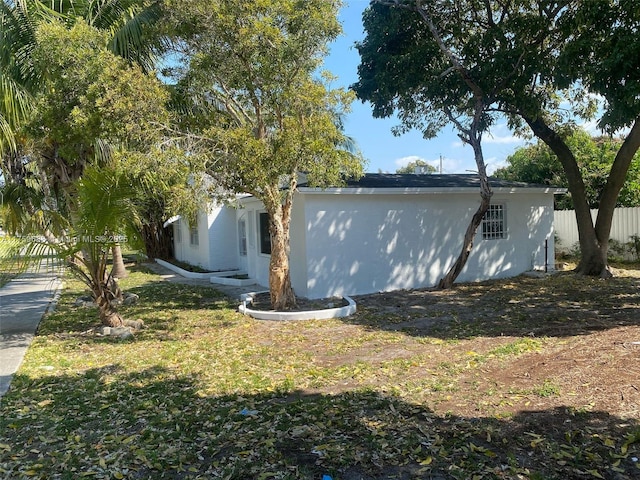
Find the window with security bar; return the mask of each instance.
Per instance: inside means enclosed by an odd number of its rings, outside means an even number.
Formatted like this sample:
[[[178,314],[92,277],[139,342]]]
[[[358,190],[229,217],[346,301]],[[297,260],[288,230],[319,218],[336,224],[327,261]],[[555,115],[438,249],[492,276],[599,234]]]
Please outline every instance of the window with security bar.
[[[491,204],[485,214],[483,218],[481,226],[482,228],[482,238],[489,240],[506,238],[505,212],[505,208],[503,204]]]

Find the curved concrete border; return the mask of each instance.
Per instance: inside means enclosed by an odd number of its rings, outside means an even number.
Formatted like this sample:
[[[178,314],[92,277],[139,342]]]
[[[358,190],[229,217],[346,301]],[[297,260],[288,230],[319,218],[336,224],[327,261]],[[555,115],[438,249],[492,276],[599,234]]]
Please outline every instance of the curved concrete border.
[[[315,320],[335,318],[341,318],[349,316],[355,313],[357,309],[356,302],[348,296],[342,296],[349,304],[342,307],[328,309],[305,311],[283,312],[255,310],[250,309],[247,305],[251,303],[254,295],[261,293],[268,293],[268,291],[262,292],[252,292],[241,296],[242,303],[238,308],[239,312],[257,319],[264,320]]]
[[[237,286],[239,287],[244,286],[255,285],[255,279],[239,279],[217,275],[209,277],[212,284],[217,284],[231,286]],[[238,273],[233,274],[238,276]]]
[[[155,259],[156,263],[161,265],[168,269],[173,271],[186,278],[195,279],[203,279],[207,280],[213,276],[236,275],[240,273],[247,273],[236,270],[213,272],[206,272],[202,273],[196,272],[191,272],[183,269],[169,262],[159,259]]]

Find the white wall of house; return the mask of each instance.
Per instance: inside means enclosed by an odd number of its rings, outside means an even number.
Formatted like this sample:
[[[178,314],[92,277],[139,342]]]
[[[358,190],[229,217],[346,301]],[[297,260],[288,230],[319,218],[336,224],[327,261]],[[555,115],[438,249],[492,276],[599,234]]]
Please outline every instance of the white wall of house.
[[[223,206],[210,207],[209,212],[199,212],[197,219],[197,235],[193,235],[187,221],[183,219],[173,223],[174,233],[174,250],[176,259],[211,271],[230,270],[239,268],[239,260],[236,213],[234,209]]]
[[[397,192],[381,191],[366,193],[342,189],[340,193],[302,188],[296,196],[292,215],[290,263],[292,283],[297,295],[312,298],[434,286],[457,258],[466,228],[479,203],[478,191],[460,191],[453,193]],[[497,189],[491,203],[503,205],[505,214],[505,239],[483,239],[481,231],[477,234],[471,256],[457,281],[472,281],[513,276],[532,269],[543,269],[545,262],[545,240],[548,240],[547,261],[551,269],[553,265],[553,193],[504,192]],[[248,253],[249,275],[263,285],[268,285],[268,255],[259,254],[258,221],[262,206],[258,200],[252,199],[244,203],[245,214],[254,220],[251,234],[254,242]]]
[[[305,285],[294,280],[297,294],[312,298],[348,294],[358,294],[432,286],[443,276],[459,254],[465,229],[479,202],[478,193],[432,194],[347,194],[343,191],[338,195],[327,192],[307,193],[304,204],[305,230],[309,240],[304,253],[306,257],[307,277]],[[477,234],[472,254],[457,281],[473,281],[511,276],[536,268],[544,268],[544,241],[549,238],[549,258],[553,258],[552,226],[553,195],[511,194],[494,194],[492,203],[504,205],[506,213],[506,239],[483,240],[481,232]],[[305,276],[292,270],[292,278],[297,279]],[[294,220],[298,230],[300,218]]]

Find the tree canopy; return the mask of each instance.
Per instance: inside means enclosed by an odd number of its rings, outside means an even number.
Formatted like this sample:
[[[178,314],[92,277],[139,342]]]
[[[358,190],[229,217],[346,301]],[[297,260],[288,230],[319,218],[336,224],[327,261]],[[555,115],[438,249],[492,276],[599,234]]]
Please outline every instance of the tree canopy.
[[[410,162],[406,165],[397,169],[395,173],[402,174],[409,174],[416,173],[417,168],[421,169],[423,173],[434,173],[438,170],[434,166],[425,161],[421,159],[417,159]]]
[[[270,288],[273,308],[286,309],[296,303],[290,283],[288,261],[290,212],[299,175],[304,173],[311,185],[323,186],[341,184],[345,177],[359,175],[362,169],[361,157],[342,147],[348,143],[341,127],[341,115],[348,110],[353,94],[342,89],[331,89],[326,78],[318,78],[317,71],[327,50],[327,44],[340,34],[341,28],[337,18],[339,2],[323,0],[275,0],[251,1],[224,0],[219,1],[199,0],[190,2],[167,2],[170,32],[176,33],[176,45],[186,64],[174,71],[179,83],[176,89],[187,103],[198,108],[200,125],[187,124],[190,131],[201,139],[199,152],[209,158],[208,172],[226,191],[252,194],[263,202],[269,217],[272,246],[270,265]]]
[[[157,52],[161,46],[162,38],[151,27],[158,21],[160,12],[159,2],[152,0],[117,0],[109,1],[51,2],[39,0],[0,1],[0,152],[16,148],[16,130],[28,115],[32,107],[31,97],[41,86],[43,71],[33,64],[32,52],[37,46],[36,31],[41,23],[58,22],[70,27],[81,18],[90,26],[105,33],[107,38],[106,48],[125,59],[130,63],[139,65],[147,72],[153,69]]]
[[[402,129],[419,128],[428,139],[443,120],[431,109],[460,104],[460,81],[441,69],[440,82],[434,82],[434,67],[439,61],[435,54],[437,43],[419,20],[425,12],[433,17],[454,52],[453,56],[466,66],[466,75],[485,92],[491,108],[487,110],[484,128],[490,128],[496,113],[506,115],[511,126],[522,131],[528,129],[551,148],[562,164],[573,199],[579,228],[582,258],[577,270],[582,273],[609,275],[606,255],[613,211],[632,159],[640,144],[640,97],[638,93],[640,42],[637,32],[640,22],[640,9],[636,0],[590,0],[578,1],[518,0],[513,2],[469,0],[453,2],[445,0],[379,0],[373,2],[364,14],[367,37],[360,46],[362,62],[359,68],[360,81],[353,87],[374,103],[374,115],[387,115],[396,108],[401,111]],[[563,129],[581,119],[591,119],[599,114],[599,126],[609,133],[626,126],[630,129],[617,152],[601,196],[598,216],[595,226],[591,219],[585,186],[575,154],[562,135]],[[432,94],[435,90],[442,102],[434,105]]]
[[[185,157],[173,151],[172,162],[167,161],[168,150],[163,134],[169,115],[166,105],[169,97],[166,88],[138,64],[109,50],[114,32],[96,27],[98,20],[72,17],[62,13],[34,21],[29,38],[28,59],[23,60],[35,73],[38,83],[30,92],[30,108],[22,120],[14,125],[14,132],[20,140],[12,152],[5,151],[2,164],[6,182],[2,193],[12,232],[26,234],[44,234],[47,244],[32,241],[31,252],[43,247],[52,249],[65,259],[73,259],[68,268],[92,290],[103,324],[120,326],[123,321],[111,304],[121,293],[113,275],[107,269],[110,250],[126,239],[144,234],[146,225],[166,213],[162,206],[181,194],[171,189],[187,189],[190,174]],[[160,158],[166,162],[160,166],[155,164]]]
[[[605,186],[607,175],[623,140],[603,136],[593,137],[583,130],[577,129],[568,135],[566,142],[575,153],[585,185],[588,206],[592,209],[599,208],[600,197]],[[557,157],[549,147],[541,140],[516,150],[507,160],[507,166],[497,170],[493,176],[507,180],[566,187],[568,183],[561,164]],[[621,207],[633,207],[640,206],[640,154],[637,153],[631,165],[624,184],[620,192],[616,206]],[[570,192],[568,194],[556,197],[555,209],[574,209]]]

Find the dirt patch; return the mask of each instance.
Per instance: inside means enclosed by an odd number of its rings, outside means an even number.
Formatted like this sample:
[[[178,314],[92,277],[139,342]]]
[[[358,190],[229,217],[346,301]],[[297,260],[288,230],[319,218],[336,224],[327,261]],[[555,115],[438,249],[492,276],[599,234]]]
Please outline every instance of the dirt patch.
[[[287,311],[297,312],[295,311],[307,311],[331,309],[336,308],[340,308],[348,305],[348,303],[343,297],[334,297],[319,299],[308,299],[301,297],[297,297],[296,300],[297,306]],[[259,293],[254,295],[251,305],[251,310],[270,311],[275,311],[271,308],[270,293]]]
[[[523,411],[552,409],[562,407],[573,412],[604,411],[622,418],[637,418],[640,413],[640,343],[640,314],[640,280],[633,269],[609,281],[579,277],[566,273],[540,278],[520,277],[513,279],[459,285],[448,291],[426,289],[357,296],[358,314],[315,330],[307,327],[304,337],[296,336],[297,348],[308,352],[317,367],[339,371],[365,364],[370,374],[347,376],[315,390],[312,383],[306,392],[335,393],[397,382],[415,387],[414,397],[428,402],[435,412],[465,416],[490,415],[508,417]],[[280,343],[287,334],[282,326],[260,322],[256,327],[268,342]],[[327,304],[309,304],[300,298],[299,308],[321,308]],[[267,294],[256,299],[263,308],[269,308]],[[324,299],[332,304],[337,299]]]

